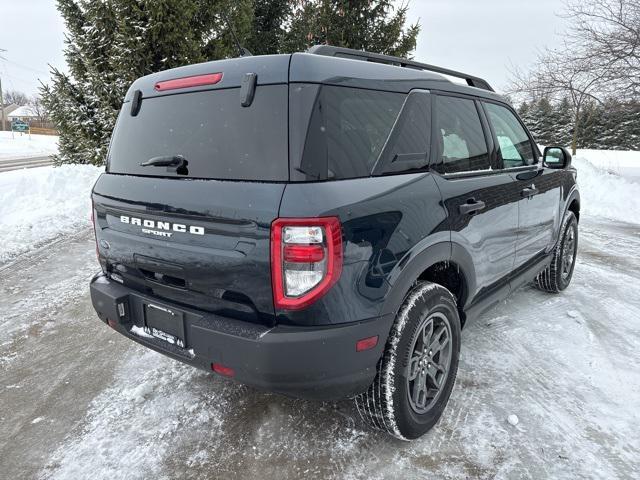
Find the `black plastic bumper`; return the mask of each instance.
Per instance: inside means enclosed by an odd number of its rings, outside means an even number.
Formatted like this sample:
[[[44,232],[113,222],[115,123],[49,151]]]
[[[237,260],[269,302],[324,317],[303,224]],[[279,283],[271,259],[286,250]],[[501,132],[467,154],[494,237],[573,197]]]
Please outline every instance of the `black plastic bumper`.
[[[93,305],[100,318],[122,334],[150,348],[191,365],[210,371],[214,362],[233,369],[235,379],[243,383],[267,390],[297,397],[326,400],[353,396],[365,390],[375,377],[377,363],[381,356],[393,319],[392,315],[361,322],[325,327],[296,327],[286,326],[266,327],[184,308],[139,293],[109,279],[101,273],[91,280],[90,290]],[[149,302],[183,314],[186,348],[180,348],[144,333],[144,305]],[[373,349],[356,352],[356,341],[375,335],[379,336],[378,344]]]

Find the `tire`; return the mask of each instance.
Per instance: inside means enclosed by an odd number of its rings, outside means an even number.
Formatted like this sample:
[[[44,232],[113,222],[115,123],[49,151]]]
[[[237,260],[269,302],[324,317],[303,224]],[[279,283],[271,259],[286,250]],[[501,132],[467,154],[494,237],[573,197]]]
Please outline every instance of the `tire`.
[[[568,211],[565,216],[561,228],[561,237],[554,251],[550,265],[537,276],[535,282],[538,288],[544,291],[552,293],[558,293],[567,288],[571,281],[576,261],[578,242],[578,227],[577,220],[573,212]]]
[[[461,334],[460,320],[454,296],[442,286],[428,282],[419,282],[410,291],[398,313],[390,333],[384,353],[378,365],[378,372],[368,390],[355,398],[357,408],[364,421],[373,427],[385,431],[399,439],[408,440],[420,437],[436,424],[443,412],[450,397],[458,369]],[[425,337],[430,340],[425,342],[433,346],[438,339],[439,343],[430,353],[423,345]],[[437,352],[431,353],[439,347],[443,347]]]

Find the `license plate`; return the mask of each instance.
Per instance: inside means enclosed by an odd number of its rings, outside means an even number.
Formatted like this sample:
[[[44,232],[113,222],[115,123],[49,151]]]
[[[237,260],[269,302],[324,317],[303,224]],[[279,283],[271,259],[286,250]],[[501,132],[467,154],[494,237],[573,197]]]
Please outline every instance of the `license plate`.
[[[145,304],[145,325],[144,329],[146,333],[155,337],[185,349],[184,319],[181,312],[174,311],[165,307],[153,304]]]

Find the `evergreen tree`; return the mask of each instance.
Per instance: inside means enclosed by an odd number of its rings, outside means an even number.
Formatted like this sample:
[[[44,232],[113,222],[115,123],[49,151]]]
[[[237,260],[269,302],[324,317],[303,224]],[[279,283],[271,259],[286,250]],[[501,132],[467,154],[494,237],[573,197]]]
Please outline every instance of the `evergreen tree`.
[[[288,0],[254,0],[254,13],[251,30],[243,46],[244,46],[254,55],[272,54],[283,53],[283,42],[287,35],[286,26],[291,20],[291,16],[293,12],[292,3]]]
[[[288,52],[303,51],[315,44],[326,44],[403,57],[409,56],[416,46],[416,42],[420,27],[418,23],[405,27],[409,5],[394,6],[394,2],[390,0],[303,0],[294,11],[290,28],[283,43],[283,49]]]
[[[548,145],[552,143],[554,125],[553,127],[552,119],[553,109],[548,99],[542,98],[537,101],[532,102],[527,106],[523,120],[531,132],[538,144],[544,145]]]
[[[582,108],[578,120],[579,127],[577,141],[577,148],[617,150],[640,150],[640,102],[636,100],[624,101],[610,98],[601,103],[593,101],[585,103]],[[552,103],[545,99],[529,103],[523,102],[518,110],[521,117],[539,143],[545,145],[560,145],[567,146],[571,143],[573,134],[573,117],[568,99],[564,98],[558,102]]]
[[[246,35],[250,28],[252,16],[252,0],[58,0],[58,6],[68,29],[65,51],[69,74],[53,68],[51,84],[42,86],[43,101],[60,134],[59,153],[55,158],[56,163],[84,163],[103,164],[112,130],[123,98],[130,83],[138,77],[158,71],[183,65],[235,55],[235,46],[221,13],[227,13],[238,35]]]
[[[561,101],[558,104],[554,105],[554,111],[553,120],[556,134],[554,139],[556,145],[569,147],[572,140],[573,131],[571,107],[570,101],[567,97],[563,97]]]

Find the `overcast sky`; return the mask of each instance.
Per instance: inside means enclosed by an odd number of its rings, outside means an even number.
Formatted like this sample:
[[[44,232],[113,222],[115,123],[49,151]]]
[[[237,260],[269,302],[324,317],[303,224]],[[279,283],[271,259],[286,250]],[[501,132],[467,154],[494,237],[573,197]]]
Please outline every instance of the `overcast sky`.
[[[525,68],[533,62],[537,50],[546,45],[551,46],[558,45],[562,39],[561,34],[566,28],[566,21],[554,15],[562,10],[564,0],[410,0],[410,22],[420,19],[422,27],[415,56],[417,60],[443,66],[485,78],[498,90],[507,83],[510,66],[515,65]],[[39,79],[48,80],[48,63],[64,69],[63,53],[64,25],[55,7],[55,0],[0,0],[0,49],[8,50],[0,53],[7,60],[0,60],[0,75],[4,90],[20,90],[30,94],[36,93]]]

